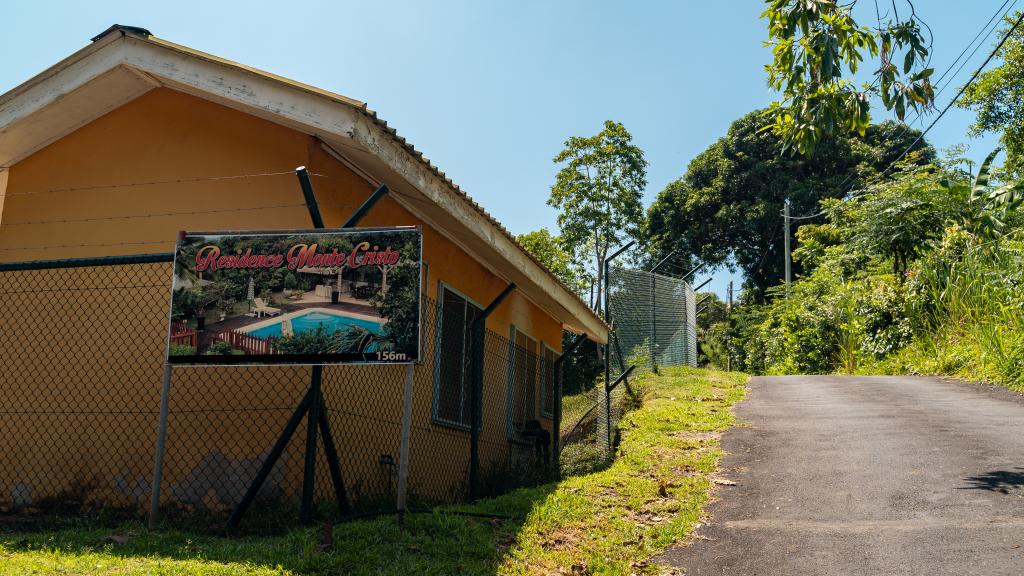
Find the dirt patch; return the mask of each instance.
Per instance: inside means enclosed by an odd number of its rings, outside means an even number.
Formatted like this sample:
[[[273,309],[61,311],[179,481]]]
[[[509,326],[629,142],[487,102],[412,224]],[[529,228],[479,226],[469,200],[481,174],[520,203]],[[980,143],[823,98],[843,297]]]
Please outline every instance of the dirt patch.
[[[704,441],[711,440],[718,440],[722,437],[720,432],[705,432],[681,431],[674,434],[675,437],[686,440]]]

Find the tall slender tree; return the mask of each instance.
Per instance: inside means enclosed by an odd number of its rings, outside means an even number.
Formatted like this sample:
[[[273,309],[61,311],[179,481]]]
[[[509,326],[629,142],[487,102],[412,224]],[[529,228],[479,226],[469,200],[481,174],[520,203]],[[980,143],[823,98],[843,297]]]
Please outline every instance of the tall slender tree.
[[[564,245],[576,256],[586,253],[593,257],[596,292],[595,308],[602,302],[603,267],[611,248],[631,238],[637,238],[643,226],[644,214],[642,203],[642,193],[647,184],[646,173],[647,162],[641,149],[632,143],[632,137],[622,124],[610,120],[605,122],[603,130],[596,135],[588,137],[571,137],[565,143],[565,149],[554,158],[554,162],[562,166],[552,187],[548,204],[560,210],[558,220]]]

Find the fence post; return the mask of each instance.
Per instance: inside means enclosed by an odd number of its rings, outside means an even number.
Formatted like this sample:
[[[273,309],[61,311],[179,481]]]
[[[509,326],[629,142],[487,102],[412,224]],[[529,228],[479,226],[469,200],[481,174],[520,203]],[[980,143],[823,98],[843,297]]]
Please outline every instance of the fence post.
[[[649,302],[650,308],[650,323],[651,334],[649,348],[648,352],[651,356],[651,361],[652,371],[656,374],[658,373],[657,356],[657,328],[655,308],[656,308],[656,273],[652,271],[651,274],[650,287],[651,293]]]
[[[469,494],[470,500],[476,500],[479,486],[479,425],[481,408],[480,407],[479,397],[482,393],[482,387],[484,331],[475,321],[471,326],[470,356],[470,365],[471,375],[469,400],[470,404],[470,416],[469,420],[470,432],[470,458],[469,481]]]
[[[407,508],[407,490],[410,454],[410,446],[411,426],[414,386],[414,364],[406,364],[404,397],[398,469],[397,492],[397,511],[401,520]]]
[[[312,510],[314,494],[317,447],[317,437],[322,399],[321,391],[322,377],[322,365],[313,365],[311,373],[310,392],[312,399],[307,414],[307,433],[301,506],[300,511],[300,522],[307,523],[312,519]]]
[[[563,368],[565,359],[577,349],[587,337],[585,333],[580,335],[565,349],[553,363],[554,385],[553,391],[554,397],[552,432],[552,458],[555,468],[555,475],[556,479],[560,478],[560,444],[563,388],[564,382]]]
[[[605,392],[605,407],[608,456],[611,456],[612,435],[611,424],[610,395],[609,383],[610,377],[610,346],[612,337],[611,330],[609,330],[608,341],[604,346],[605,358],[605,376],[604,380]],[[609,277],[610,271],[610,263],[621,254],[634,245],[637,241],[630,241],[604,260],[603,264],[604,274],[604,317],[606,324],[610,324],[611,315],[610,308],[610,281]]]
[[[171,387],[171,378],[172,370],[170,362],[164,362],[160,408],[153,480],[151,490],[151,498],[148,525],[150,529],[155,529],[157,524],[162,478],[169,405],[169,398]]]
[[[605,403],[605,424],[607,433],[606,442],[606,457],[610,460],[612,457],[613,434],[612,429],[611,406],[611,391],[612,389],[606,380],[604,389],[605,395],[604,399]]]
[[[484,352],[486,329],[486,320],[493,312],[517,287],[515,283],[509,283],[506,287],[473,321],[471,325],[471,383],[470,400],[471,404],[470,423],[470,457],[469,486],[470,500],[476,499],[479,492],[479,433],[483,423],[481,418],[484,369]]]
[[[562,399],[562,391],[563,387],[562,376],[562,365],[560,361],[564,354],[555,363],[553,367],[553,390],[554,402],[552,418],[551,457],[551,461],[554,467],[554,479],[560,479],[560,458],[559,454],[560,446]]]

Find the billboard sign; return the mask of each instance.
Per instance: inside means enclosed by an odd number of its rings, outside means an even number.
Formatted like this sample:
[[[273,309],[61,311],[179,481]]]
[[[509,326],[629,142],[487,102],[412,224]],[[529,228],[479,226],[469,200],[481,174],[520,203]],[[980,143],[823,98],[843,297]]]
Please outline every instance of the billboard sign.
[[[288,364],[411,363],[420,359],[421,269],[422,234],[418,227],[286,231],[182,233],[176,247],[168,349],[168,361],[174,364]]]

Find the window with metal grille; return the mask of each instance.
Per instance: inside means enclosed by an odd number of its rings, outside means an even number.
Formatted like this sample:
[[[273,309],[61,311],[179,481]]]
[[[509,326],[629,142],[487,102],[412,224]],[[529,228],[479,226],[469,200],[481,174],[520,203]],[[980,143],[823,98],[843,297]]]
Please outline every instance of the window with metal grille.
[[[483,310],[454,290],[442,284],[438,304],[438,318],[434,399],[433,408],[433,419],[440,423],[468,428],[470,419],[470,344],[472,323]]]
[[[538,341],[519,331],[513,325],[511,334],[512,348],[512,363],[509,386],[510,390],[510,434],[513,438],[518,437],[518,433],[524,430],[527,421],[536,419],[536,392],[540,368],[539,364]]]

